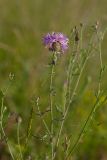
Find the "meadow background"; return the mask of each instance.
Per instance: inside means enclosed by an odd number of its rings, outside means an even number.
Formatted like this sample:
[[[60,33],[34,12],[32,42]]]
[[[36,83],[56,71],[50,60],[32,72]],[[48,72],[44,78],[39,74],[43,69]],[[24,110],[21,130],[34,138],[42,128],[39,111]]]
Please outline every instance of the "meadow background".
[[[42,44],[42,36],[48,32],[56,31],[57,32],[62,32],[69,36],[73,27],[83,23],[85,27],[83,35],[83,39],[88,42],[88,38],[90,33],[90,28],[96,21],[100,21],[100,27],[102,31],[107,27],[107,1],[105,0],[32,0],[0,0],[0,89],[4,92],[6,89],[5,104],[7,106],[8,114],[14,112],[20,114],[22,118],[21,130],[22,142],[23,144],[23,137],[26,132],[27,124],[32,106],[32,102],[35,96],[40,98],[40,102],[41,110],[43,111],[48,107],[49,75],[49,53]],[[99,68],[99,56],[96,52],[96,56],[92,58],[85,69],[84,75],[78,90],[78,98],[74,102],[74,107],[71,115],[68,116],[66,126],[64,130],[64,135],[69,131],[72,135],[72,141],[75,140],[77,134],[79,133],[81,126],[88,114],[94,98],[94,92],[98,84]],[[107,109],[106,104],[97,109],[97,112],[87,132],[74,153],[73,158],[79,160],[107,160]],[[56,102],[59,103],[62,97],[62,85],[64,82],[64,77],[66,73],[66,69],[68,60],[67,53],[60,60],[56,75],[56,90],[57,94],[56,98]],[[43,145],[41,141],[33,137],[31,137],[29,141],[29,154],[36,159],[43,159],[44,153],[47,153],[48,147]],[[39,118],[35,115],[33,124],[32,133],[35,135],[44,135],[44,128]],[[102,45],[103,63],[107,65],[107,35],[106,33]],[[16,124],[14,124],[11,130],[8,134],[14,150],[16,141]],[[105,72],[103,79],[103,88],[107,90],[107,77]],[[0,154],[2,154],[2,160],[6,160],[7,151],[2,150]],[[14,75],[13,79],[10,84],[11,75]],[[70,42],[70,46],[72,47],[72,42]],[[40,156],[38,157],[37,152]]]

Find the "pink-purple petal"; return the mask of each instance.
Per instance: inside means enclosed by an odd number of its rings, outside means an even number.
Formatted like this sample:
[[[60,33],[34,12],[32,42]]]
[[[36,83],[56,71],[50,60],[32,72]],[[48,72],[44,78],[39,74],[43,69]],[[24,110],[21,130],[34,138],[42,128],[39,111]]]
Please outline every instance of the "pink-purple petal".
[[[61,33],[57,33],[53,32],[51,34],[49,33],[43,37],[43,41],[44,45],[48,47],[49,50],[54,51],[56,50],[52,47],[52,44],[55,42],[59,42],[61,45],[61,51],[64,52],[68,49],[68,44],[69,40],[66,36]]]

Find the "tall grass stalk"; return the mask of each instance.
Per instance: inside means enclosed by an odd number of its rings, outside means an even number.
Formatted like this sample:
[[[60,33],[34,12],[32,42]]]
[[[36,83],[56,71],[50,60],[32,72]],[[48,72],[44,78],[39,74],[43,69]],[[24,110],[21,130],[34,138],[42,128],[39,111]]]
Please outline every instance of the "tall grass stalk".
[[[73,62],[74,62],[71,66],[71,60],[69,63],[68,72],[69,70],[68,74],[69,73],[67,76],[68,82],[67,81],[68,89],[69,97],[71,98],[67,99],[66,98],[65,109],[64,115],[63,117],[63,121],[61,123],[60,128],[59,130],[57,139],[56,144],[56,148],[58,148],[60,140],[61,135],[64,125],[64,123],[68,114],[69,109],[71,105],[76,92],[79,85],[80,80],[85,67],[92,51],[92,48],[89,46],[89,48],[88,48],[86,57],[82,66],[81,66],[79,75],[76,81],[76,83],[73,90],[72,95],[71,92],[71,86],[72,84],[71,75],[73,79],[72,70],[73,72],[73,66],[78,60],[78,55],[77,53]],[[81,31],[81,38],[80,45],[80,49],[83,49],[81,48],[82,46],[82,41],[81,43],[82,39],[82,35],[83,31]],[[89,44],[90,45],[92,43],[92,39],[91,37]],[[77,51],[78,53],[78,48],[79,44],[77,47]],[[79,55],[81,51],[82,50],[80,50]],[[80,58],[82,58],[81,55]]]
[[[29,119],[28,124],[26,137],[25,144],[25,149],[27,147],[29,138],[31,134],[32,125],[33,121],[34,107],[34,105],[31,110]]]
[[[101,91],[101,84],[103,69],[102,54],[101,45],[101,41],[98,35],[98,31],[97,33],[98,43],[99,56],[100,62],[100,73],[99,77],[98,90],[96,97],[96,101],[91,110],[82,128],[74,144],[70,150],[65,158],[65,160],[67,160],[70,156],[70,154],[71,156],[73,152],[77,146],[85,130],[87,126],[91,120],[93,116],[94,115],[97,108],[97,107],[101,105],[106,101],[107,97],[107,96],[106,96],[101,104],[98,102],[100,102],[100,98],[102,94]]]
[[[20,124],[21,124],[21,122],[20,119],[18,120],[18,124],[17,124],[17,143],[18,143],[18,148],[19,148],[19,160],[23,160],[23,154],[22,155],[21,144],[20,144]],[[19,117],[20,118],[20,117]]]
[[[13,154],[9,143],[8,138],[5,133],[3,126],[3,120],[4,116],[3,118],[5,110],[4,103],[4,94],[1,99],[1,105],[0,118],[0,126],[1,132],[3,135],[3,137],[7,145],[9,152],[11,156],[12,160],[15,160],[15,158]]]

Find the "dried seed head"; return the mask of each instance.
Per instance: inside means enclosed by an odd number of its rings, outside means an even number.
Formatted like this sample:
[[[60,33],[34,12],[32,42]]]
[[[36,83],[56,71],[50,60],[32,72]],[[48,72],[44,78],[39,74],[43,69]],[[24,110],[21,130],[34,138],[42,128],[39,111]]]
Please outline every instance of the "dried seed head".
[[[74,32],[74,36],[75,42],[78,42],[79,40],[79,34],[76,26],[75,25]]]
[[[61,47],[61,43],[57,41],[58,42],[54,42],[53,41],[52,46],[53,51],[60,52],[62,52],[61,49],[62,51]]]
[[[80,27],[83,27],[83,23],[80,23]]]
[[[10,73],[9,76],[9,80],[13,81],[11,80],[13,80],[15,75],[12,73]]]
[[[16,118],[16,122],[19,123],[23,122],[22,121],[22,119],[20,115],[19,114]]]
[[[32,158],[30,154],[27,159],[28,160],[32,160]]]
[[[98,30],[99,26],[99,22],[98,20],[95,24],[95,29]]]

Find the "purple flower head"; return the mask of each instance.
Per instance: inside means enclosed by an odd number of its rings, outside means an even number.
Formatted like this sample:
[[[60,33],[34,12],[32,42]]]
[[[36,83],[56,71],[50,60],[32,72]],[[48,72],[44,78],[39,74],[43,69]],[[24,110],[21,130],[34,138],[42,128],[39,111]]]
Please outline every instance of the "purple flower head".
[[[51,34],[49,33],[43,37],[43,42],[46,47],[51,51],[61,52],[64,53],[68,48],[68,44],[69,40],[66,36],[61,33],[57,33],[53,32]]]

